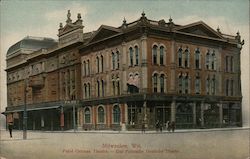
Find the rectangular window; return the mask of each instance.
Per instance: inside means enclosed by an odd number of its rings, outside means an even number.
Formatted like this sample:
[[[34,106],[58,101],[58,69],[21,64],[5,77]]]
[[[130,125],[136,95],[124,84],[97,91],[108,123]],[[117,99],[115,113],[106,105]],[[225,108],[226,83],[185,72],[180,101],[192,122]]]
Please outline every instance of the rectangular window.
[[[234,68],[233,70],[234,64],[233,57],[230,57],[230,71],[233,72]]]

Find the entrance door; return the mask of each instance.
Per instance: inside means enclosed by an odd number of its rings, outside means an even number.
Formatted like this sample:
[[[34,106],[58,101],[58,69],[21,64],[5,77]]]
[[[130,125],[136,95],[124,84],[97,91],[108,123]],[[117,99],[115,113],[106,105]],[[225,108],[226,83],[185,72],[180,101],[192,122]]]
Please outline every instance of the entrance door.
[[[156,108],[156,122],[158,119],[159,122],[163,124],[167,123],[167,121],[170,121],[170,112],[171,114],[170,110],[171,112],[170,108],[165,108],[159,107],[161,108]]]

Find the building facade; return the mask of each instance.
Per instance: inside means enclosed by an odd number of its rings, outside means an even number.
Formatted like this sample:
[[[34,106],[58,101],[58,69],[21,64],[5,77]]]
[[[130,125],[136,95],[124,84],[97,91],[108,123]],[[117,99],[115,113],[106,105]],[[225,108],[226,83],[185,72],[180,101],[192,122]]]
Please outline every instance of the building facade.
[[[77,20],[72,23],[70,11],[68,11],[66,25],[59,24],[58,42],[51,39],[47,45],[48,38],[38,39],[30,37],[23,39],[19,43],[27,43],[33,47],[13,45],[8,51],[7,56],[8,96],[8,104],[5,113],[9,121],[14,121],[15,127],[21,129],[22,125],[24,105],[26,105],[28,113],[28,129],[47,129],[51,130],[70,129],[99,130],[106,129],[119,130],[123,128],[130,130],[140,129],[144,123],[147,129],[154,129],[157,121],[164,125],[168,121],[175,121],[177,128],[203,128],[241,126],[242,120],[242,108],[241,104],[242,98],[241,89],[240,54],[243,43],[239,34],[235,36],[222,34],[218,27],[216,31],[201,21],[182,26],[175,24],[171,18],[166,22],[162,20],[156,21],[147,19],[144,12],[138,20],[128,23],[124,20],[121,26],[115,27],[101,25],[98,30],[83,34],[83,27],[80,13],[77,16]],[[29,49],[30,53],[22,49]]]

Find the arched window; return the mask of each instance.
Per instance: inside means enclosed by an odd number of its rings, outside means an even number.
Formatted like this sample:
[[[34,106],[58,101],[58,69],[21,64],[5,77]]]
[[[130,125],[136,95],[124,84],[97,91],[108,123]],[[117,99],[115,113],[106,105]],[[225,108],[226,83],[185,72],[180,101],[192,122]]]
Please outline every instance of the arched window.
[[[215,64],[216,57],[215,56],[215,52],[213,51],[211,59],[211,69],[214,70],[216,69]]]
[[[235,95],[234,94],[234,82],[235,81],[231,80],[231,88],[230,86],[231,90],[231,96]]]
[[[185,94],[188,94],[189,92],[189,76],[187,74],[184,80],[185,82],[184,81],[185,87]]]
[[[163,73],[160,77],[160,92],[163,93],[164,93],[164,86],[165,88],[164,79],[164,75]]]
[[[100,72],[99,67],[99,57],[96,57],[96,61],[97,73],[99,73]]]
[[[129,48],[130,62],[130,66],[133,66],[133,48],[131,47]]]
[[[135,65],[138,66],[139,64],[139,51],[138,46],[135,46]]]
[[[160,65],[164,65],[164,47],[162,45],[160,48]]]
[[[181,47],[178,51],[178,66],[181,67],[182,67],[182,49]]]
[[[101,72],[105,71],[104,70],[104,60],[102,54],[101,56]]]
[[[115,55],[112,51],[112,68],[114,71],[115,67]]]
[[[91,61],[87,60],[87,70],[89,76],[90,74],[90,62]]]
[[[84,115],[84,119],[85,123],[91,123],[91,113],[89,108],[85,108]]]
[[[90,99],[91,91],[91,87],[89,82],[88,84],[88,96]]]
[[[118,70],[120,66],[120,55],[118,50],[116,53],[117,67]]]
[[[215,78],[214,76],[211,82],[211,89],[212,93],[211,91],[212,95],[215,95],[215,87],[216,89],[215,80],[216,82]]]
[[[87,86],[88,85],[84,84],[84,97],[87,98]]]
[[[97,96],[100,97],[100,83],[101,82],[97,81]]]
[[[179,75],[178,84],[179,88],[179,92],[181,95],[182,91],[182,75]]]
[[[104,123],[105,115],[104,117],[105,114],[104,109],[101,105],[99,108],[98,106],[98,123]]]
[[[211,78],[207,77],[206,84],[206,90],[208,96],[210,93],[210,79]]]
[[[113,108],[113,123],[120,123],[120,109],[118,105],[115,105]]]
[[[120,95],[120,83],[118,79],[117,84],[117,95]]]
[[[195,67],[196,69],[200,69],[200,53],[199,49],[196,49],[195,54]]]
[[[209,69],[210,61],[210,56],[209,49],[206,55],[206,69]]]
[[[85,60],[83,66],[84,64],[84,76],[86,76],[86,63]]]
[[[157,92],[157,88],[158,82],[157,84],[158,78],[156,72],[153,76],[153,92]]]
[[[185,59],[184,66],[185,68],[189,67],[189,50],[187,48],[185,51]]]
[[[154,65],[157,64],[157,46],[155,44],[153,47],[153,63]]]
[[[200,83],[201,85],[200,77],[198,76],[196,76],[195,83],[195,90],[196,94],[200,94]]]
[[[115,82],[113,79],[112,83],[113,89],[113,95],[116,95],[115,91],[116,93],[115,89],[116,90]]]
[[[102,79],[101,81],[102,93],[101,91],[102,95],[103,97],[105,92],[105,87],[104,82]]]
[[[229,80],[227,78],[226,83],[226,96],[229,96]]]

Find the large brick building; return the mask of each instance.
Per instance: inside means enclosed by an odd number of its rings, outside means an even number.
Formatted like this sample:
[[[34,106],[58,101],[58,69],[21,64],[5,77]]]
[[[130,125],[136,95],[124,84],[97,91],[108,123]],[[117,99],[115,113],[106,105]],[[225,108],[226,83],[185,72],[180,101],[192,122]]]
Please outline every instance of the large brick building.
[[[27,106],[28,116],[28,129],[47,129],[52,130],[77,128],[86,130],[91,129],[121,129],[122,125],[129,129],[139,129],[144,122],[148,129],[153,129],[157,120],[164,124],[168,121],[175,121],[178,128],[187,128],[241,126],[242,111],[241,104],[242,98],[241,89],[240,54],[243,43],[238,32],[236,36],[222,34],[218,28],[217,32],[201,21],[182,26],[175,24],[171,18],[166,22],[162,20],[156,21],[147,19],[144,12],[137,21],[129,23],[124,20],[121,26],[117,27],[102,25],[98,30],[83,34],[83,27],[80,13],[76,21],[72,22],[69,10],[65,26],[60,23],[58,43],[54,39],[27,37],[10,47],[7,53],[7,66],[8,104],[5,113],[9,121],[14,121],[15,128],[22,128],[24,104]]]

